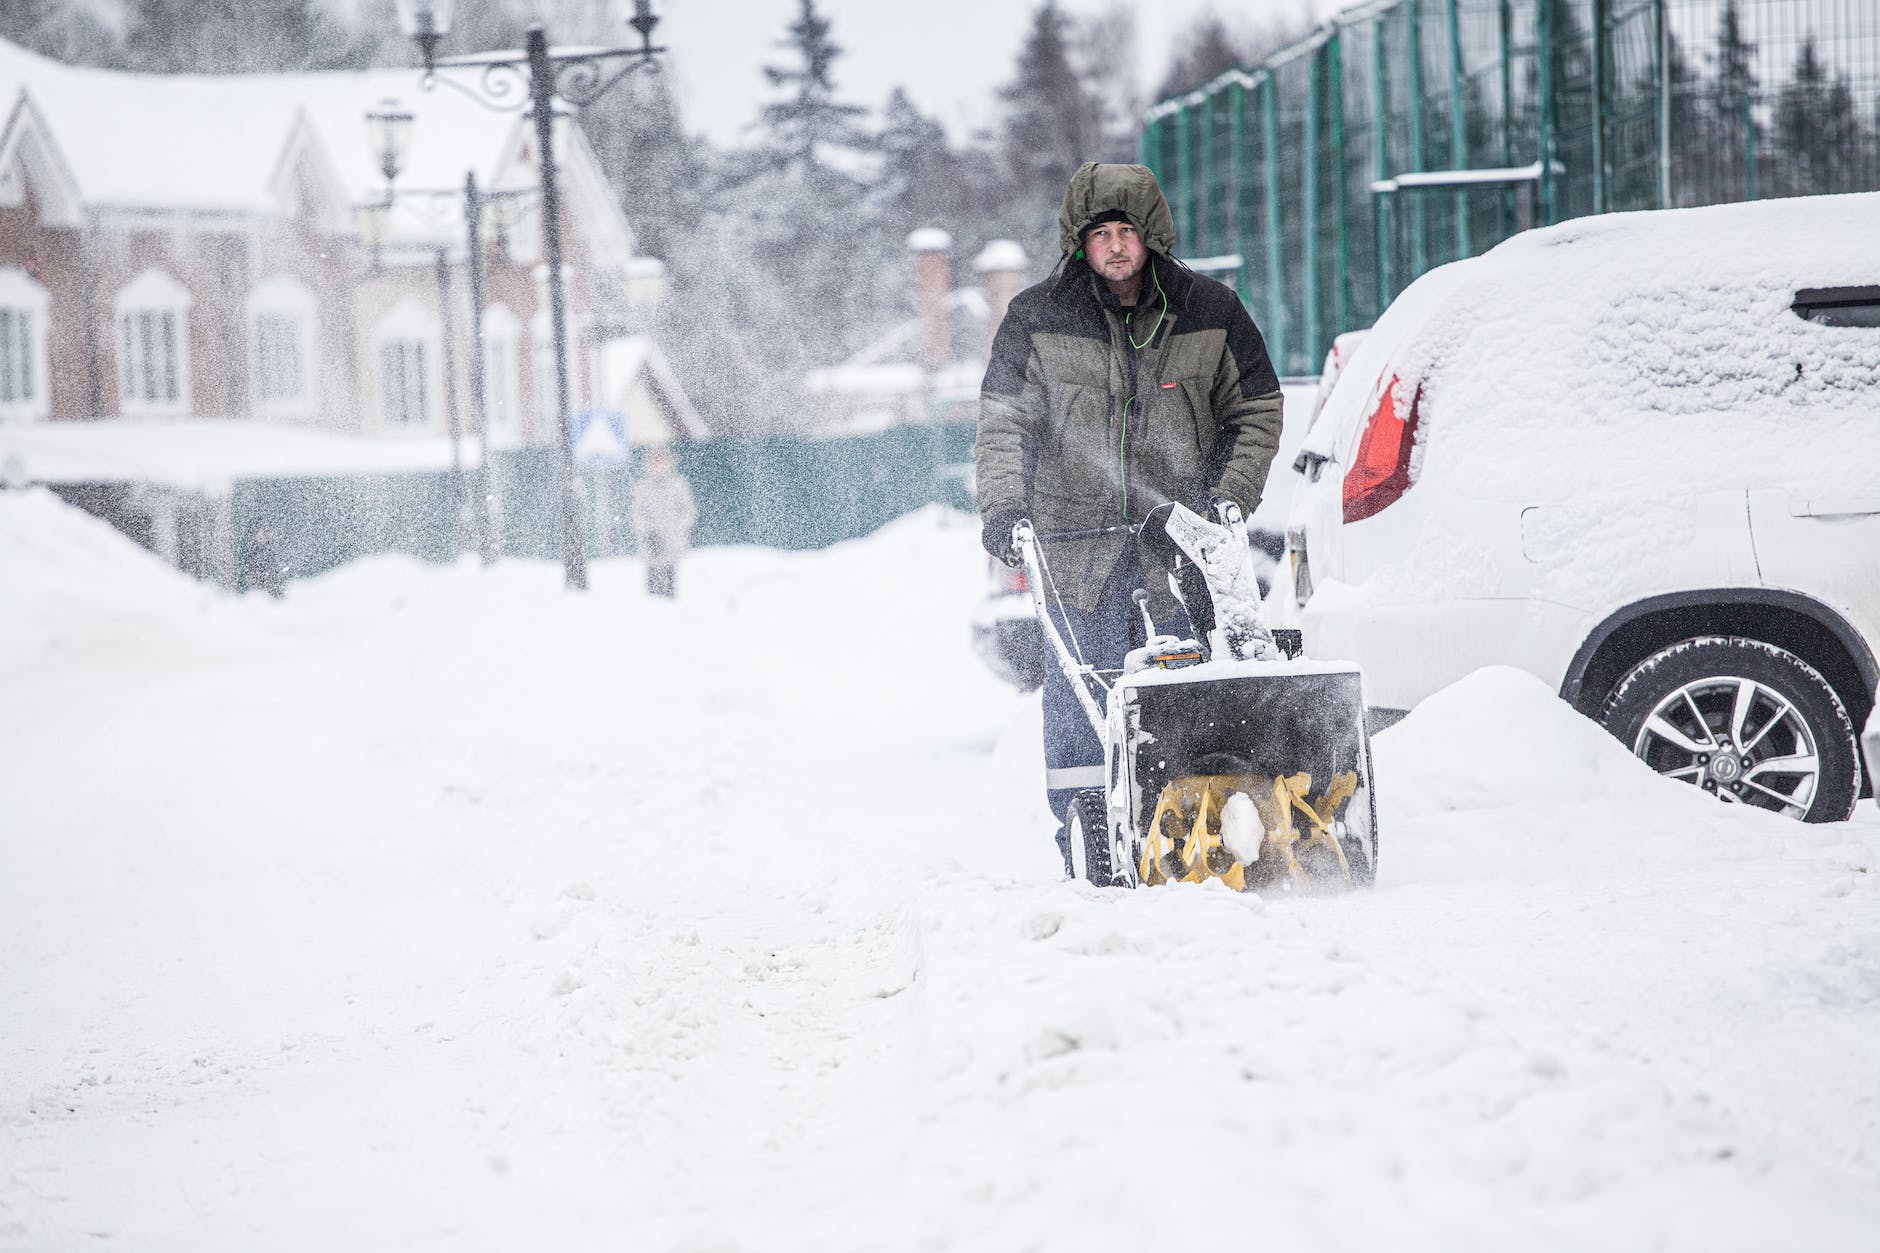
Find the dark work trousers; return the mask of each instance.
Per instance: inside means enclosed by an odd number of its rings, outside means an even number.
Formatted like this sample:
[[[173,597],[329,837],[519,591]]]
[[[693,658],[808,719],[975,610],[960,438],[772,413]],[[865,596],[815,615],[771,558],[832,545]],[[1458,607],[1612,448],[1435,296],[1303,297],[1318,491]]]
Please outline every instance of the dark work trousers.
[[[1079,789],[1106,787],[1104,744],[1051,652],[1045,659],[1042,705],[1047,799],[1058,824],[1056,839],[1068,873],[1071,865],[1066,823],[1070,802]],[[1127,652],[1146,643],[1142,614],[1131,598],[1145,577],[1132,549],[1106,583],[1096,610],[1089,612],[1055,601],[1047,591],[1044,599],[1055,622],[1075,656],[1104,670],[1120,670]],[[1188,638],[1193,634],[1186,613],[1178,608],[1174,619],[1157,623],[1158,632]],[[1100,713],[1104,707],[1104,694],[1094,692]]]
[[[676,568],[675,564],[659,563],[649,563],[646,569],[646,589],[649,595],[658,597],[673,598],[676,594]]]

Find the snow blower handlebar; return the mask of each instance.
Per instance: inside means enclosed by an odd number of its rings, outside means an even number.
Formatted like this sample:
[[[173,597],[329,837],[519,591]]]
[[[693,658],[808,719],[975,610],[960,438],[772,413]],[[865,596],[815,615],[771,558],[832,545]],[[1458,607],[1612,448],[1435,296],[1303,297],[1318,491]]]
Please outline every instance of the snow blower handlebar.
[[[1038,538],[1030,521],[1022,519],[1013,526],[1013,546],[1022,558],[1035,614],[1055,656],[1058,665],[1079,701],[1099,739],[1104,735],[1105,711],[1090,688],[1092,682],[1104,686],[1094,667],[1082,663],[1074,656],[1047,607],[1044,597],[1045,572],[1038,545]],[[1118,527],[1091,532],[1092,535],[1136,528]]]

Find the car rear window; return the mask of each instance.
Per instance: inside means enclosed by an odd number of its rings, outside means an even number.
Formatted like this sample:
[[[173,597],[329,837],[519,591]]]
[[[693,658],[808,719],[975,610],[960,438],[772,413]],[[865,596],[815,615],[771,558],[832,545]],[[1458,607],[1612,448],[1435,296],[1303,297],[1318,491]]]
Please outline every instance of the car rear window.
[[[1880,286],[1801,289],[1797,292],[1791,308],[1800,318],[1825,325],[1880,329]]]

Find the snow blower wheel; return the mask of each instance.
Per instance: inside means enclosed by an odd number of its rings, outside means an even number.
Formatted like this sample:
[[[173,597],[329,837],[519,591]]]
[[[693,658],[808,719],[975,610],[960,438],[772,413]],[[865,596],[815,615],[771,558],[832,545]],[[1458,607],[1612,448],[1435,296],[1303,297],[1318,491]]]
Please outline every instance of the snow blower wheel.
[[[1087,789],[1074,794],[1068,811],[1066,831],[1071,852],[1073,877],[1100,886],[1112,886],[1116,881],[1115,868],[1117,864],[1107,817],[1104,793],[1099,789]]]

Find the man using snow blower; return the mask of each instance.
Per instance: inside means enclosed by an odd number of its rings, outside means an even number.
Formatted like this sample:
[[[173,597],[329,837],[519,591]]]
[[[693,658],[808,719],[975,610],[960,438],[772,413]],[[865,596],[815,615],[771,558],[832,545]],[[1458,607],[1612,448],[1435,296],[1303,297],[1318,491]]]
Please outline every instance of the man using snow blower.
[[[1144,587],[1158,628],[1185,635],[1191,630],[1154,556],[1144,552],[1128,528],[1171,499],[1206,515],[1215,501],[1230,500],[1251,515],[1278,445],[1282,402],[1278,379],[1257,328],[1234,292],[1173,260],[1173,218],[1153,173],[1144,166],[1086,163],[1072,177],[1058,217],[1062,258],[1052,277],[1016,296],[997,332],[982,387],[975,459],[983,544],[991,555],[1016,566],[1013,527],[1028,519],[1043,540],[1053,585],[1046,590],[1053,617],[1078,641],[1088,664],[1115,669],[1144,634],[1131,594]],[[1047,663],[1043,697],[1046,786],[1067,868],[1071,865],[1065,826],[1070,799],[1078,789],[1104,786],[1104,749],[1064,675]]]

